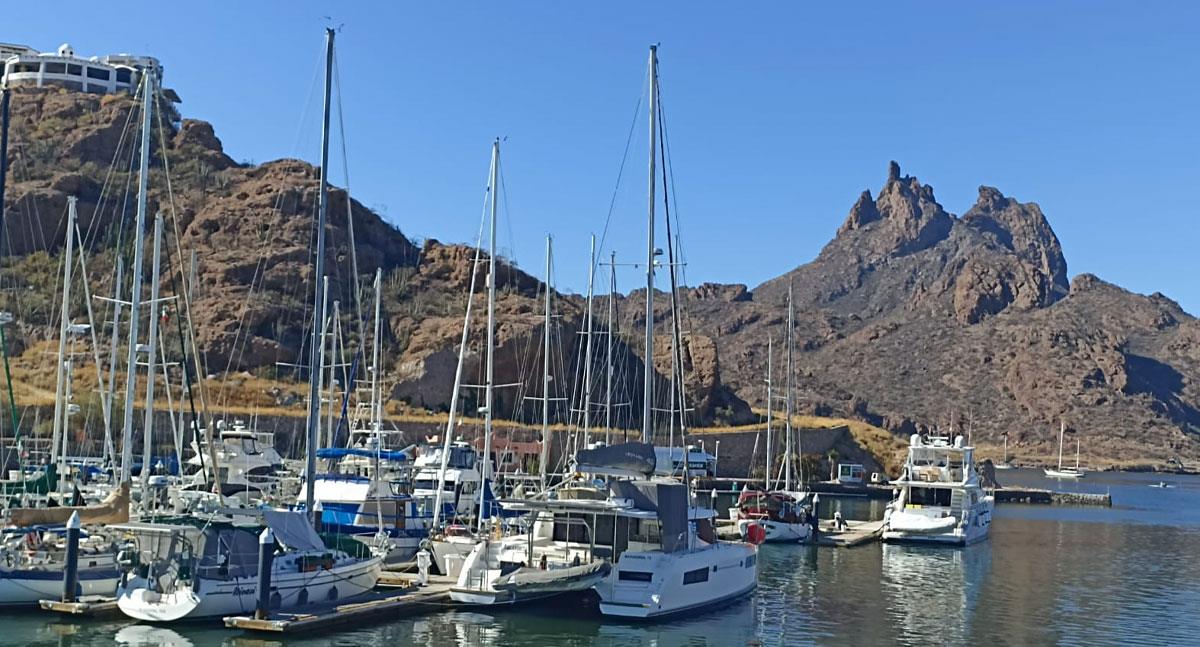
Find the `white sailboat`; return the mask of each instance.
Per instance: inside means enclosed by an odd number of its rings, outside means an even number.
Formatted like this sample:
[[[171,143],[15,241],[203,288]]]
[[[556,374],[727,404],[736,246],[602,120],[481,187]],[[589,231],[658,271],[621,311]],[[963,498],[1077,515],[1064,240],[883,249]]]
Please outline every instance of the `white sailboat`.
[[[1044,468],[1044,475],[1050,478],[1063,479],[1076,479],[1085,477],[1085,472],[1080,469],[1079,464],[1079,448],[1080,448],[1078,436],[1076,436],[1076,454],[1074,467],[1063,467],[1063,448],[1065,432],[1065,421],[1060,421],[1060,430],[1058,464],[1056,468]]]
[[[791,287],[789,285],[788,304],[788,326],[786,337],[787,358],[786,405],[784,482],[782,489],[772,490],[768,480],[765,491],[745,491],[740,494],[736,508],[737,527],[742,538],[747,540],[754,539],[769,542],[805,542],[811,540],[814,521],[811,517],[812,512],[803,505],[809,494],[797,491],[793,483],[792,470],[794,459],[792,451],[793,431],[791,425],[793,405],[793,387],[792,382],[794,341],[793,337],[794,317]],[[768,341],[768,425],[772,406],[770,401],[771,389],[771,345]],[[771,454],[774,449],[768,435],[766,473],[771,474]]]
[[[1009,433],[1006,431],[1002,433],[1004,441],[1003,442],[1003,457],[1001,462],[997,464],[994,464],[994,468],[1000,470],[1007,470],[1014,469],[1014,466],[1010,463],[1007,450],[1008,446],[1008,439]]]
[[[610,571],[610,564],[596,551],[569,546],[569,537],[562,543],[556,543],[552,525],[540,519],[546,508],[529,509],[519,500],[499,502],[505,511],[526,513],[523,532],[495,536],[481,531],[473,547],[465,557],[450,596],[457,602],[479,605],[511,604],[586,592],[601,581]],[[547,497],[549,425],[551,395],[550,358],[551,288],[550,284],[551,242],[547,237],[547,270],[543,343],[542,450],[539,471],[540,497]],[[585,444],[588,444],[587,398],[585,394],[584,428]],[[590,382],[590,371],[585,371],[585,384]],[[555,504],[549,504],[552,518]]]
[[[314,530],[302,513],[264,510],[262,522],[243,517],[186,517],[154,523],[134,522],[113,527],[134,537],[132,549],[124,553],[126,572],[118,589],[117,606],[125,615],[139,620],[161,622],[221,617],[254,612],[256,603],[259,538],[264,527],[271,530],[278,552],[271,565],[272,609],[290,609],[351,598],[374,589],[382,568],[380,557],[370,557],[365,546],[349,538],[330,546]]]
[[[128,616],[146,621],[171,621],[248,613],[255,608],[259,543],[273,537],[271,609],[288,609],[349,598],[373,589],[381,572],[382,557],[370,555],[366,546],[350,538],[331,538],[332,546],[315,532],[315,468],[321,413],[318,382],[322,367],[319,339],[323,297],[320,282],[315,280],[314,314],[309,366],[310,398],[309,403],[305,510],[309,518],[299,513],[269,510],[261,512],[261,520],[219,516],[178,518],[170,522],[125,524],[119,528],[135,537],[135,548],[125,555],[126,572],[117,591],[117,607]],[[314,277],[323,277],[328,199],[328,145],[335,30],[326,29],[325,81],[315,270]],[[128,407],[126,413],[125,455],[130,454]]]

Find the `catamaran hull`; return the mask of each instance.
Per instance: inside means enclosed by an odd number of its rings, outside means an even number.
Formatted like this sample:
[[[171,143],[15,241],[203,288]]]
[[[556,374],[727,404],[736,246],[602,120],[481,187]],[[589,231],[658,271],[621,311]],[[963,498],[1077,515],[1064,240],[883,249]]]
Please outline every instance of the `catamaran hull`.
[[[160,594],[150,590],[145,579],[133,578],[117,592],[117,605],[122,612],[135,619],[152,622],[166,622],[247,614],[254,610],[257,598],[257,576],[250,576],[221,581],[201,580],[198,593],[190,586],[182,586],[169,594]],[[347,565],[311,572],[272,573],[272,609],[296,610],[310,604],[324,603],[360,595],[374,588],[379,578],[382,565],[381,558],[377,557]]]
[[[654,619],[691,613],[706,608],[731,602],[752,592],[757,584],[757,548],[748,543],[719,543],[702,549],[669,553],[626,553],[620,557],[618,564],[596,589],[601,598],[600,609],[604,615],[638,619]],[[631,574],[650,573],[650,581],[630,579]]]
[[[40,600],[51,599],[60,600],[64,591],[62,571],[34,569],[6,569],[0,569],[0,607],[37,606]],[[79,586],[76,592],[83,595],[112,596],[116,590],[120,577],[119,571],[113,567],[109,569],[80,569],[79,574]]]

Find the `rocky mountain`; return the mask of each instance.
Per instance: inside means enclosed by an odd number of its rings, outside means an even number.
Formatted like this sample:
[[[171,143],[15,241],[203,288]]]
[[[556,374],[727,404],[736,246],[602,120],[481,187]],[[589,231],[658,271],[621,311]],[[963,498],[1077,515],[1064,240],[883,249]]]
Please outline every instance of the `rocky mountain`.
[[[968,428],[977,444],[995,449],[1008,433],[1011,451],[1021,460],[1046,460],[1057,452],[1057,426],[1062,419],[1081,441],[1085,463],[1160,466],[1200,461],[1200,323],[1164,295],[1139,296],[1086,274],[1070,280],[1061,247],[1041,208],[981,186],[976,203],[958,217],[939,204],[933,190],[892,163],[881,191],[860,195],[836,235],[813,260],[759,286],[705,284],[681,291],[686,335],[679,356],[686,368],[685,398],[697,421],[738,424],[755,420],[747,403],[763,406],[768,339],[774,339],[776,384],[783,387],[782,354],[789,291],[796,314],[795,353],[798,412],[851,418],[878,424],[900,435],[927,428]],[[167,112],[155,138],[149,208],[164,213],[167,235],[165,294],[176,294],[194,253],[197,268],[191,309],[206,374],[246,371],[290,380],[297,376],[275,366],[302,358],[311,313],[312,261],[318,170],[305,162],[286,159],[253,166],[229,159],[210,125]],[[136,136],[129,124],[137,109],[130,97],[85,95],[57,89],[20,89],[14,93],[3,285],[0,306],[18,315],[17,350],[48,334],[57,323],[58,261],[67,196],[78,196],[91,294],[111,293],[116,259],[131,257]],[[330,295],[341,303],[342,327],[355,339],[354,302],[370,302],[373,270],[381,268],[387,382],[398,400],[435,411],[448,407],[469,283],[485,279],[470,247],[428,241],[418,245],[342,191],[333,189],[329,218]],[[500,258],[497,313],[497,413],[532,420],[541,396],[542,282]],[[643,296],[637,291],[615,299],[620,320],[612,333],[615,416],[620,425],[635,427],[641,407]],[[585,304],[580,296],[556,294],[551,394],[559,422],[582,400]],[[601,420],[607,380],[603,368],[609,339],[598,303],[591,392],[593,420]],[[470,384],[482,381],[483,301],[478,295],[464,372]],[[661,334],[655,349],[657,407],[665,407],[672,365],[669,335]],[[670,298],[656,299],[655,325],[665,332],[670,322]],[[363,289],[356,295],[350,276],[356,260]],[[84,317],[84,297],[76,292],[72,316]],[[465,389],[468,411],[479,405],[473,389]],[[358,246],[349,248],[351,222]]]
[[[1194,340],[1200,324],[1167,297],[1136,295],[1088,274],[1068,282],[1067,265],[1055,234],[1038,206],[1009,198],[993,187],[980,187],[977,202],[960,218],[949,213],[936,201],[932,187],[902,174],[894,161],[877,198],[864,191],[834,238],[813,260],[752,290],[708,287],[694,291],[694,316],[721,342],[723,378],[750,402],[762,403],[768,336],[782,349],[789,289],[796,309],[797,385],[802,412],[845,415],[880,424],[899,434],[932,427],[969,429],[977,444],[998,446],[1007,432],[1012,453],[1025,460],[1044,460],[1056,453],[1059,420],[1080,440],[1085,463],[1166,466],[1200,459],[1200,372]]]
[[[166,111],[152,138],[149,213],[163,213],[166,234],[164,294],[177,294],[194,258],[196,282],[190,294],[191,314],[206,375],[245,371],[294,379],[297,374],[276,365],[303,361],[311,318],[313,257],[320,171],[302,160],[280,160],[258,165],[237,163],[227,156],[211,125]],[[136,186],[139,106],[128,96],[83,94],[55,88],[19,88],[13,91],[9,182],[4,283],[25,285],[29,289],[0,295],[1,306],[16,313],[24,341],[48,337],[56,329],[61,270],[54,266],[64,238],[67,197],[78,197],[79,226],[88,255],[88,280],[92,294],[111,294],[117,256],[131,259]],[[353,308],[357,299],[369,310],[374,269],[382,270],[381,294],[388,325],[384,328],[385,384],[394,385],[393,396],[419,407],[444,411],[449,405],[475,250],[430,240],[419,246],[341,190],[332,188],[328,217],[326,266],[329,270],[329,300],[340,302],[340,323],[352,347],[358,328]],[[497,322],[497,412],[502,417],[528,418],[541,409],[531,398],[541,396],[542,301],[545,285],[499,258]],[[688,334],[682,355],[691,376],[686,386],[691,407],[700,422],[745,423],[755,419],[748,406],[721,382],[715,342],[701,334]],[[584,371],[584,301],[576,295],[556,295],[552,392],[555,421],[566,420],[583,399],[577,389]],[[618,333],[614,336],[614,401],[622,407],[615,421],[632,426],[632,413],[641,411],[642,349]],[[482,384],[483,299],[478,295],[464,372],[469,383]],[[598,323],[593,352],[592,413],[598,421],[606,385],[602,368],[607,337]],[[669,393],[670,364],[656,361],[658,394]],[[86,316],[84,299],[76,289],[71,314],[78,321]],[[475,274],[477,294],[484,284],[484,263]],[[473,389],[467,389],[467,410],[478,408]],[[351,279],[355,262],[359,272],[358,293]]]

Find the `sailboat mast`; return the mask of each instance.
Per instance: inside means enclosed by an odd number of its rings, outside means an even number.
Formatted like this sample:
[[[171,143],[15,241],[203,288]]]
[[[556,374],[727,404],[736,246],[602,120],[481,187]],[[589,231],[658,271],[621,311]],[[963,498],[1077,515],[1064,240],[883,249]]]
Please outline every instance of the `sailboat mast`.
[[[648,444],[651,440],[652,426],[652,410],[654,369],[653,354],[654,331],[654,310],[655,214],[656,175],[655,171],[657,132],[658,99],[657,66],[657,45],[651,45],[649,57],[649,159],[647,241],[646,276],[646,302],[643,399],[643,418],[642,441]]]
[[[594,330],[593,325],[594,273],[595,263],[595,235],[593,234],[590,239],[587,303],[585,355],[584,366],[583,409],[584,443],[585,447],[590,446],[591,402],[592,380],[592,342]]]
[[[1065,421],[1060,420],[1060,435],[1058,463],[1058,468],[1061,472],[1062,467],[1063,455],[1063,447],[1065,435]]]
[[[0,86],[0,249],[3,249],[3,233],[5,229],[5,202],[7,171],[8,137],[10,118],[10,89],[5,84]],[[24,475],[23,462],[19,454],[19,431],[15,400],[13,393],[11,374],[7,352],[7,342],[4,331],[5,322],[0,322],[0,353],[2,353],[13,433],[13,444],[18,450],[18,465]],[[8,454],[6,453],[3,457],[7,465]]]
[[[608,305],[606,363],[606,383],[605,424],[606,428],[605,439],[605,445],[611,444],[612,422],[612,393],[613,371],[613,340],[614,332],[616,283],[615,272],[615,251],[610,253],[610,285],[608,299]]]
[[[772,429],[773,407],[773,340],[768,334],[767,379],[766,378],[767,389],[766,436],[765,467],[765,490],[771,490],[773,439]]]
[[[485,520],[490,517],[489,503],[487,499],[492,475],[491,453],[493,429],[494,403],[494,369],[496,278],[496,248],[497,227],[500,151],[500,143],[498,138],[493,144],[490,203],[489,254],[487,288],[486,344],[485,413],[481,501],[483,505],[478,516],[478,529],[482,531]]]
[[[148,171],[150,151],[151,99],[155,91],[154,84],[155,79],[153,70],[147,69],[143,75],[143,95],[139,176],[139,186],[135,226],[134,257],[132,268],[132,282],[130,296],[130,321],[128,333],[125,400],[123,413],[122,442],[121,483],[129,483],[132,477],[132,453],[133,407],[137,367],[138,331],[140,316],[144,238],[147,206]]]
[[[788,300],[788,326],[785,343],[786,347],[785,406],[786,423],[785,428],[785,491],[793,491],[792,473],[793,469],[792,444],[793,390],[793,339],[794,315],[792,287],[789,283]]]
[[[376,442],[377,452],[382,446],[381,434],[382,420],[382,396],[380,388],[381,336],[382,325],[381,320],[381,269],[377,268],[374,284],[374,302],[375,316],[373,342],[372,375],[372,403],[371,408],[372,416],[371,420]]]
[[[319,387],[322,345],[321,332],[324,303],[321,278],[325,275],[324,265],[326,235],[325,230],[328,207],[328,169],[332,74],[334,50],[335,32],[332,28],[326,28],[326,51],[320,175],[316,254],[314,273],[314,317],[311,337],[309,371],[309,403],[306,456],[305,503],[311,522],[316,522],[314,506],[316,462],[316,453],[319,436],[321,412],[321,395]]]
[[[546,241],[545,270],[545,287],[543,333],[543,378],[542,401],[542,425],[541,444],[539,462],[539,473],[541,489],[545,491],[547,484],[547,480],[550,440],[549,424],[550,382],[550,348],[551,326],[551,279],[552,257],[552,237],[547,234]]]
[[[77,211],[77,198],[71,195],[68,200],[67,228],[64,243],[63,283],[56,372],[56,390],[51,449],[51,462],[57,466],[61,484],[66,477],[66,453],[60,450],[64,433],[67,403],[64,396],[64,391],[66,384],[66,346],[70,323],[69,311],[70,303],[71,279],[73,271],[74,227]]]
[[[145,510],[150,504],[148,485],[151,466],[153,449],[153,406],[155,390],[155,366],[158,338],[158,323],[159,319],[157,315],[160,287],[159,275],[161,270],[161,241],[163,230],[163,219],[161,213],[155,216],[152,264],[150,314],[148,335],[147,372],[147,382],[145,394],[143,440],[143,457],[140,478],[143,494],[142,505]]]
[[[114,279],[113,308],[113,317],[110,342],[109,363],[109,370],[106,389],[107,395],[104,402],[106,419],[112,420],[112,409],[115,397],[115,384],[117,369],[117,356],[119,341],[119,332],[123,275],[124,271],[124,259],[119,254],[116,261],[116,271]],[[105,455],[108,460],[115,462],[116,458],[111,429],[105,439]]]

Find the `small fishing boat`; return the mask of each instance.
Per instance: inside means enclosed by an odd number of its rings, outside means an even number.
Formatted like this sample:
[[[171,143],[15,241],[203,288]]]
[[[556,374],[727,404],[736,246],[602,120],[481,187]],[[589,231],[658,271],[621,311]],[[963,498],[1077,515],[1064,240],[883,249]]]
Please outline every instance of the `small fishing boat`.
[[[1164,481],[1162,481],[1153,484],[1149,484],[1149,487],[1163,489],[1170,489],[1175,487],[1175,485],[1168,483]]]

